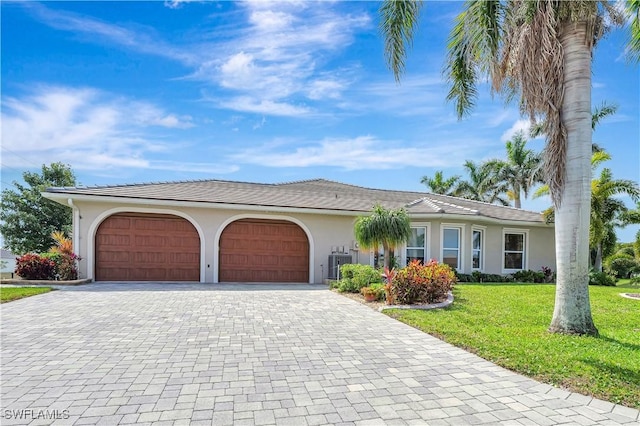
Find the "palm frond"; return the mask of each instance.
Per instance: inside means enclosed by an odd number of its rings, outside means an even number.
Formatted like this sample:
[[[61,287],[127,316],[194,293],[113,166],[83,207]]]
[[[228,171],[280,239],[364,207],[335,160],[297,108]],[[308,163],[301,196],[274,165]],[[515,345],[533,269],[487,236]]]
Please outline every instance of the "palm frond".
[[[630,60],[634,62],[640,62],[640,0],[626,0],[626,11],[630,20],[630,36],[627,48],[627,55]]]
[[[594,130],[601,120],[607,117],[616,113],[618,109],[618,106],[614,104],[608,104],[604,101],[600,106],[595,108],[592,113],[592,130]]]
[[[411,47],[413,42],[414,32],[416,28],[422,2],[414,0],[385,0],[380,8],[381,21],[380,28],[384,39],[385,49],[385,56],[388,66],[393,73],[396,81],[399,81],[405,69],[405,63],[407,56],[407,49]]]

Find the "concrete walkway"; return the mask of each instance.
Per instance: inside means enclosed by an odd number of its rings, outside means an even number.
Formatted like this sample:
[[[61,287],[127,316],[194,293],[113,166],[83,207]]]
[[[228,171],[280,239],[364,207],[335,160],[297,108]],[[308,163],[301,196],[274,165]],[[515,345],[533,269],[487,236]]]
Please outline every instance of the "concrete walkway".
[[[1,306],[2,424],[77,424],[242,425],[399,424],[437,425],[442,424],[577,425],[638,424],[640,411],[556,389],[503,369],[321,287],[190,284],[95,284],[62,290],[5,304]],[[58,421],[42,417],[58,416]]]

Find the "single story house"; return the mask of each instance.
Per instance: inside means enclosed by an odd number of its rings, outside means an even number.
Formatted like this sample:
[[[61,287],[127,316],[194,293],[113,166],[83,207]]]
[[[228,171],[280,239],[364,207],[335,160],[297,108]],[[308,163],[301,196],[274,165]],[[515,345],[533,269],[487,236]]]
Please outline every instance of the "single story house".
[[[18,256],[14,254],[10,251],[6,249],[2,248],[0,251],[0,277],[5,278],[13,278],[14,273],[16,266],[16,259]]]
[[[554,226],[545,223],[540,213],[430,193],[372,189],[321,179],[276,184],[267,184],[211,180],[86,187],[48,188],[42,195],[73,208],[73,242],[76,253],[82,257],[79,276],[100,281],[194,281],[214,283],[223,282],[293,282],[320,283],[336,274],[338,263],[350,262],[373,265],[381,260],[379,250],[362,250],[354,239],[354,223],[359,216],[368,214],[376,202],[387,208],[406,208],[412,222],[412,236],[406,245],[396,250],[397,260],[401,265],[412,259],[444,261],[463,273],[478,271],[501,274],[547,266],[555,270]]]

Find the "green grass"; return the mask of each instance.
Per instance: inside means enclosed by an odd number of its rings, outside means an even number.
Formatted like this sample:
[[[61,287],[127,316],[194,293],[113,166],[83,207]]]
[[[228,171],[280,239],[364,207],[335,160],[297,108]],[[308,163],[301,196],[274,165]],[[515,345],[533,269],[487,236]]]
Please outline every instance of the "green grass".
[[[600,333],[599,337],[576,336],[552,334],[547,331],[553,312],[555,285],[514,284],[460,284],[454,289],[455,303],[447,309],[427,311],[385,311],[388,315],[502,366],[540,381],[613,402],[640,409],[640,301],[620,297],[619,293],[628,291],[628,289],[613,287],[590,287],[593,318]]]
[[[23,298],[33,296],[39,294],[46,293],[53,290],[51,287],[6,287],[2,286],[4,287],[0,287],[0,303],[4,303]]]

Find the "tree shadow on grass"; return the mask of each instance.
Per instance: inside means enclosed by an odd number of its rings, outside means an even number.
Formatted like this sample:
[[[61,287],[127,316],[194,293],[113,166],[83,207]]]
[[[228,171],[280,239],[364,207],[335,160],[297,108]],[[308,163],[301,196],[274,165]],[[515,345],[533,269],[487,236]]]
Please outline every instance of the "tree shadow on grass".
[[[620,341],[606,336],[600,335],[598,339],[614,344],[633,350],[640,351],[640,345],[631,343],[623,342]]]
[[[582,358],[580,361],[595,368],[609,373],[613,376],[620,378],[622,381],[627,382],[640,388],[640,371],[630,369],[611,364],[597,360],[592,359],[588,359]]]

